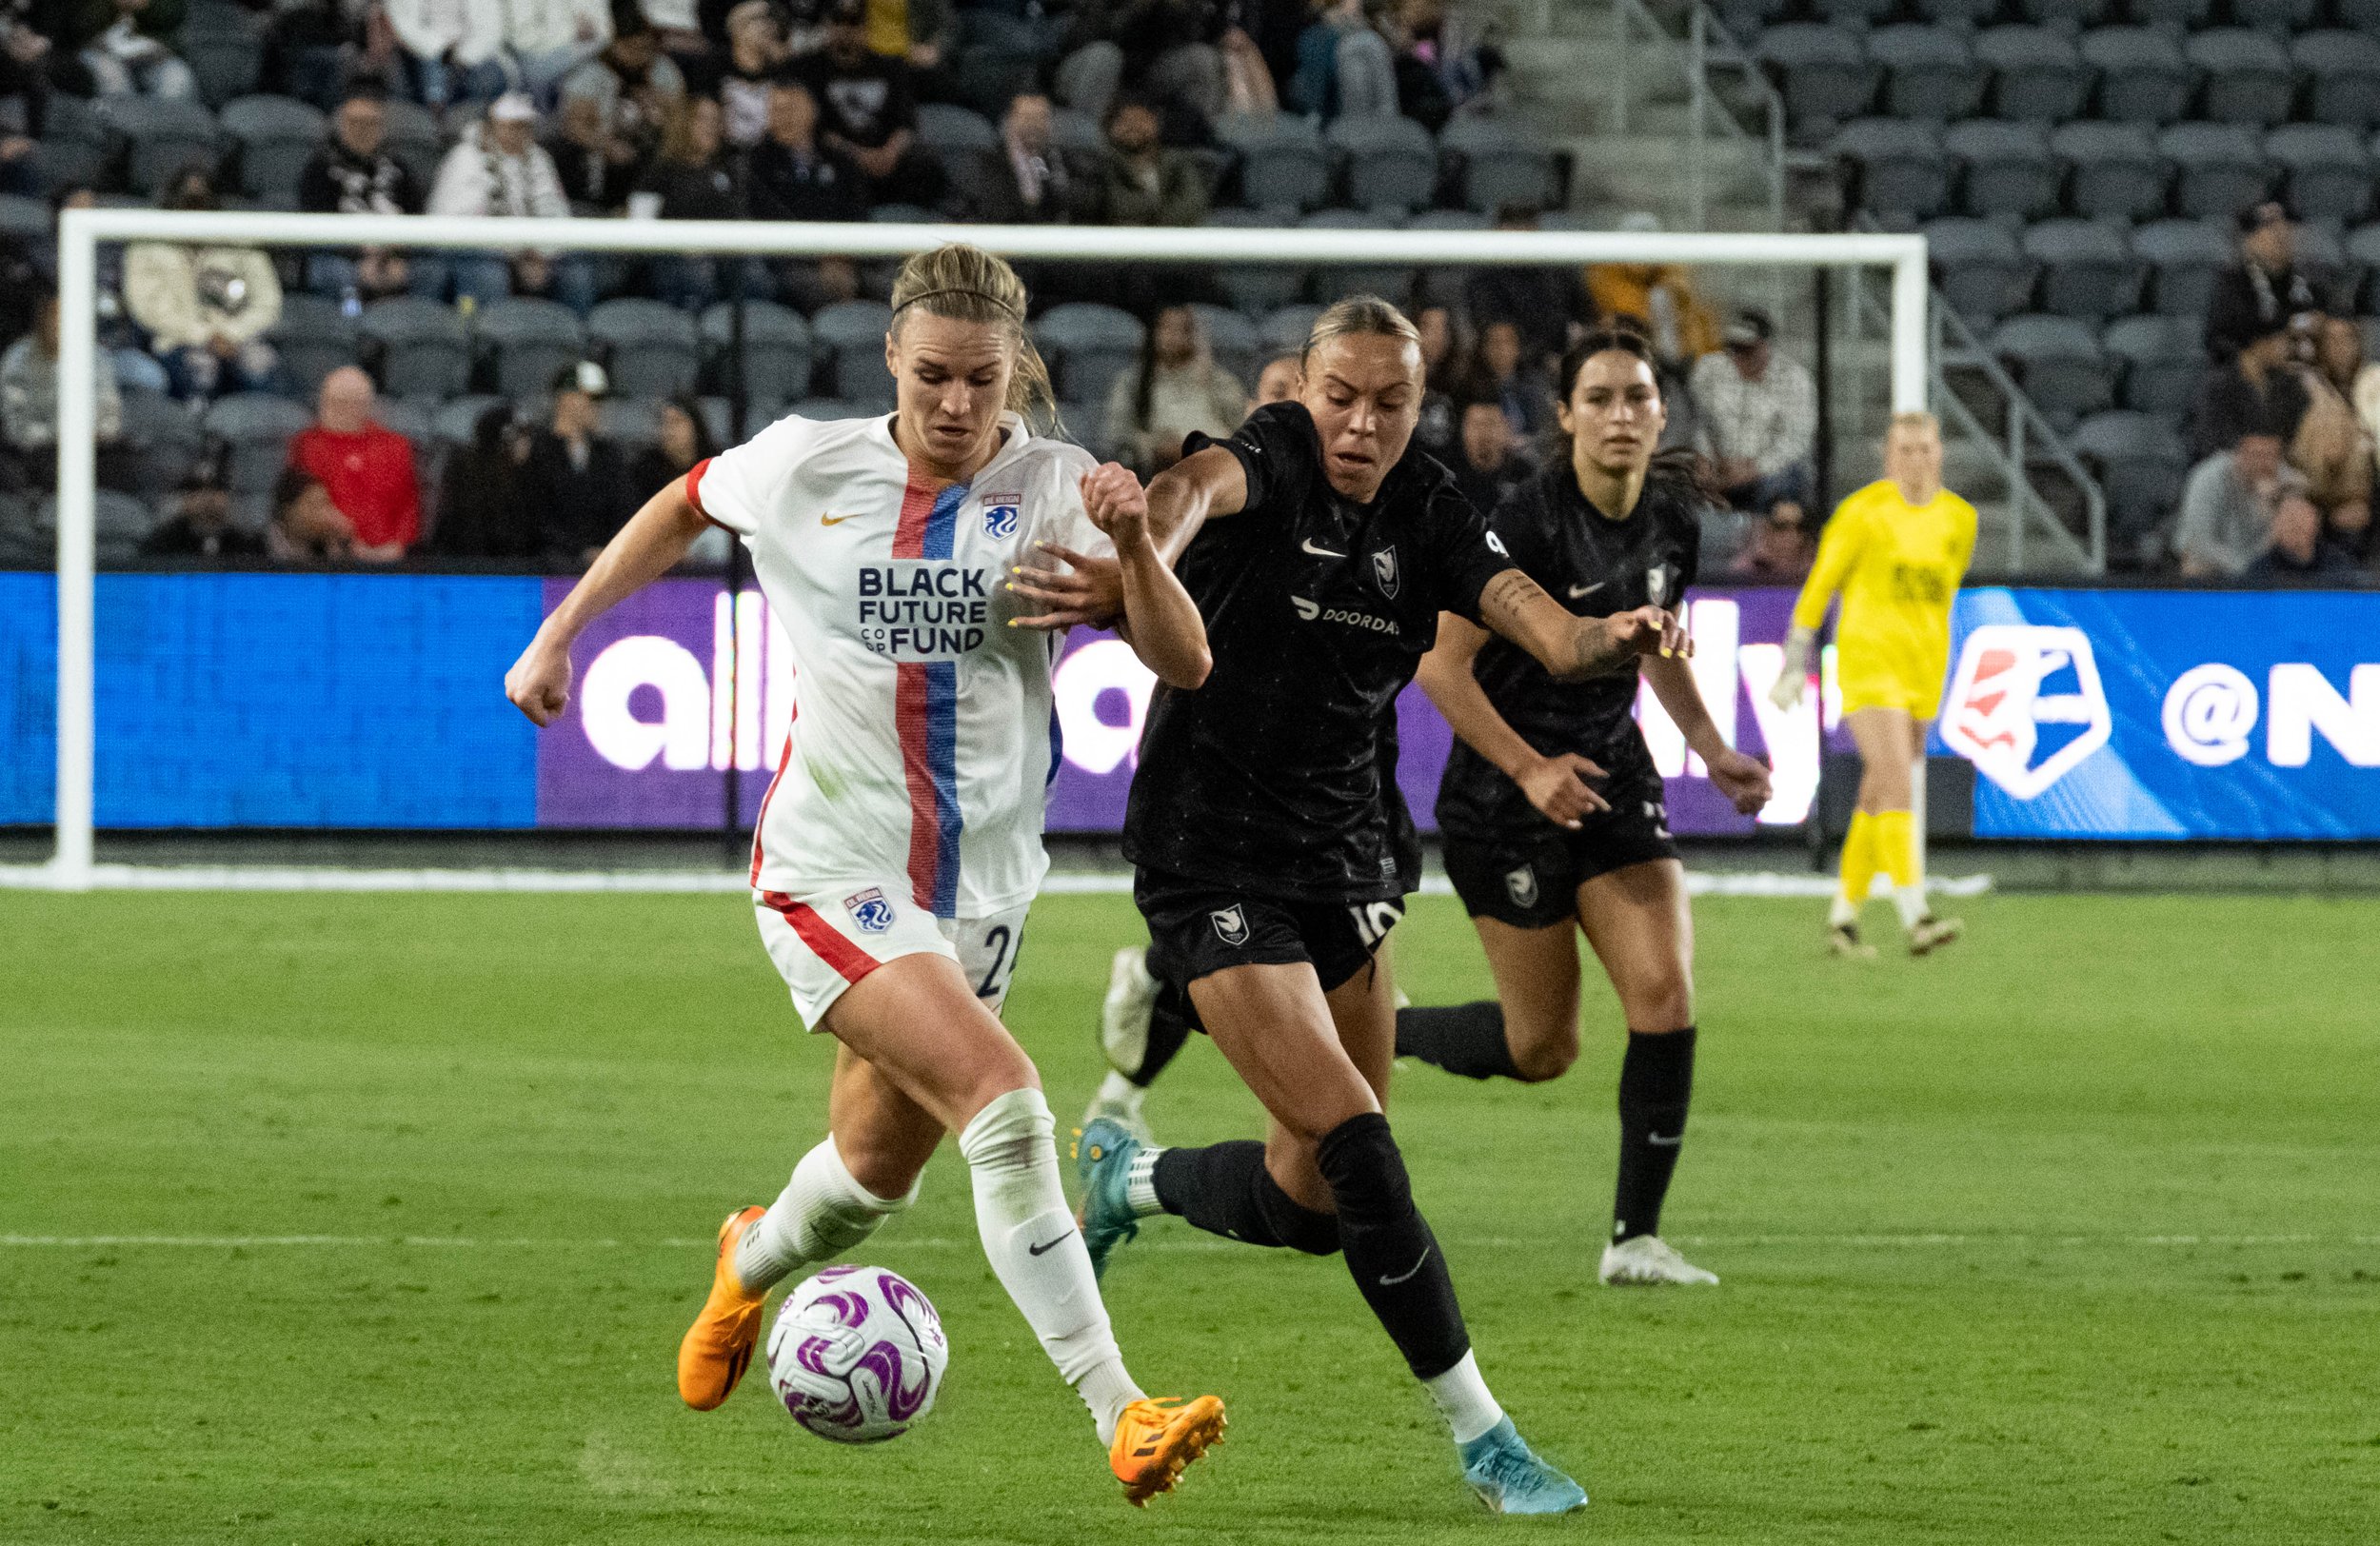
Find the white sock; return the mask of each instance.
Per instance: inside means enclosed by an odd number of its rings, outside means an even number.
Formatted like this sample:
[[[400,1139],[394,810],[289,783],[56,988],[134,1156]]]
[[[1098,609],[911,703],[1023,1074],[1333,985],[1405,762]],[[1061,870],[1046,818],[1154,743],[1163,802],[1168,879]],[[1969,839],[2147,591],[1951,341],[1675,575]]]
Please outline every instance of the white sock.
[[[1138,1112],[1145,1099],[1147,1089],[1134,1083],[1122,1074],[1110,1069],[1104,1076],[1096,1098],[1096,1105]]]
[[[917,1190],[894,1200],[876,1197],[858,1182],[843,1164],[831,1135],[801,1159],[781,1195],[739,1243],[733,1266],[737,1278],[749,1292],[770,1289],[803,1265],[829,1260],[865,1240],[884,1219],[912,1205]]]
[[[1039,1089],[1021,1088],[1000,1096],[985,1106],[960,1135],[959,1148],[970,1166],[980,1237],[990,1265],[1061,1374],[1094,1414],[1102,1444],[1110,1443],[1122,1408],[1144,1396],[1124,1368],[1081,1234],[1064,1200],[1054,1140],[1055,1122]]]
[[[1467,1351],[1458,1362],[1445,1372],[1423,1382],[1448,1424],[1457,1445],[1466,1444],[1494,1429],[1505,1416],[1479,1374],[1474,1353]]]
[[[1916,923],[1928,916],[1930,909],[1921,884],[1894,887],[1894,899],[1902,927],[1906,930],[1914,928]]]
[[[1830,901],[1829,922],[1831,927],[1854,926],[1857,923],[1859,913],[1857,905],[1846,899],[1837,891]]]
[[[1133,1159],[1127,1169],[1125,1188],[1127,1205],[1136,1218],[1151,1217],[1164,1212],[1154,1184],[1153,1174],[1158,1158],[1166,1151],[1161,1147],[1144,1146]]]

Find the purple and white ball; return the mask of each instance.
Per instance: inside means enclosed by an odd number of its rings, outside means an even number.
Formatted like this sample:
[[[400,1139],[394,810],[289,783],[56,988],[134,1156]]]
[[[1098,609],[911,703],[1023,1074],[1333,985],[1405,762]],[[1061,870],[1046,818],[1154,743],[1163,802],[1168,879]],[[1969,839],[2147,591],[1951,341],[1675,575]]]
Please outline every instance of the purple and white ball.
[[[823,1270],[797,1286],[781,1306],[766,1346],[771,1386],[796,1421],[811,1433],[839,1443],[877,1443],[900,1436],[930,1410],[948,1362],[948,1343],[938,1314],[922,1293],[896,1273],[872,1267],[842,1265]]]

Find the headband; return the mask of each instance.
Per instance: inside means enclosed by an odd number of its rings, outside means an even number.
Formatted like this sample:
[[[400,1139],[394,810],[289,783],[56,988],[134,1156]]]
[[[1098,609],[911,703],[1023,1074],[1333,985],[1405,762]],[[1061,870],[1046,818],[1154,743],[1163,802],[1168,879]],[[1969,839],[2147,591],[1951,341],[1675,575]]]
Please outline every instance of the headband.
[[[1011,321],[1021,321],[1016,308],[984,291],[962,287],[946,287],[924,291],[906,300],[894,309],[896,313],[925,300],[941,296],[961,295],[973,297],[990,305],[1008,316]]]

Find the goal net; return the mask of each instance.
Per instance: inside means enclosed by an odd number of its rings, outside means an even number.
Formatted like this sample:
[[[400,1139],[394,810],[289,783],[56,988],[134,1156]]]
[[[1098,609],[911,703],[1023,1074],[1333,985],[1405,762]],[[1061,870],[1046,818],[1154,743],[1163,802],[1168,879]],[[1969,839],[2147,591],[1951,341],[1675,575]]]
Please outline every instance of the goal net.
[[[882,294],[900,257],[952,239],[1010,256],[1036,288],[1035,334],[1056,375],[1067,432],[1101,453],[1148,465],[1165,437],[1140,435],[1149,325],[1184,304],[1198,347],[1247,395],[1325,301],[1363,288],[1446,309],[1467,349],[1462,299],[1476,276],[1533,268],[1574,287],[1587,265],[1679,266],[1714,312],[1792,289],[1775,276],[1847,268],[1889,270],[1893,336],[1871,412],[1925,406],[1927,284],[1923,238],[1907,235],[1693,235],[1572,230],[1033,228],[884,223],[799,226],[638,220],[543,221],[73,208],[61,218],[58,485],[30,519],[55,523],[55,567],[0,569],[1,730],[0,826],[54,838],[46,861],[7,866],[10,882],[55,886],[608,884],[600,839],[578,873],[521,875],[504,842],[445,846],[432,866],[288,873],[288,834],[736,834],[754,819],[793,703],[786,647],[739,555],[721,541],[587,631],[568,719],[541,736],[503,702],[502,672],[602,540],[687,454],[738,441],[784,412],[841,416],[890,409]],[[1733,815],[1649,696],[1641,713],[1680,834],[1792,833],[1810,818],[1833,711],[1832,681],[1792,714],[1769,704],[1793,593],[1706,566],[1688,611],[1704,694],[1726,734],[1775,764],[1778,799],[1757,823]],[[263,253],[282,291],[268,356],[219,355],[202,404],[161,394],[109,325],[117,253],[143,243]],[[1064,763],[1052,789],[1051,831],[1102,834],[1119,826],[1149,681],[1121,643],[1079,629],[1058,666]],[[1426,829],[1449,734],[1418,692],[1402,704],[1402,783]],[[214,856],[203,870],[158,862],[155,832],[208,834]],[[717,863],[636,884],[733,885],[738,877]],[[354,394],[398,450],[346,430]],[[1439,399],[1437,449],[1461,456],[1462,427]]]

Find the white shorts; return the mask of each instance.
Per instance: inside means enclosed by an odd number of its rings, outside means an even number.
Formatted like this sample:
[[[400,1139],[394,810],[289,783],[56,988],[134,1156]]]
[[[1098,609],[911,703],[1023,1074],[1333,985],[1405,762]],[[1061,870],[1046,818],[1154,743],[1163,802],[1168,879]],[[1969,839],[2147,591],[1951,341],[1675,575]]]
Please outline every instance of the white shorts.
[[[756,915],[764,943],[789,988],[795,1007],[812,1032],[820,1031],[825,1013],[848,987],[889,961],[910,954],[936,953],[957,963],[981,1001],[998,1015],[1011,982],[1029,905],[977,919],[941,919],[908,900],[908,887],[887,881],[879,884],[849,884],[796,897],[775,892],[755,893]]]

